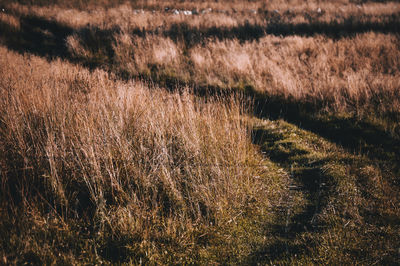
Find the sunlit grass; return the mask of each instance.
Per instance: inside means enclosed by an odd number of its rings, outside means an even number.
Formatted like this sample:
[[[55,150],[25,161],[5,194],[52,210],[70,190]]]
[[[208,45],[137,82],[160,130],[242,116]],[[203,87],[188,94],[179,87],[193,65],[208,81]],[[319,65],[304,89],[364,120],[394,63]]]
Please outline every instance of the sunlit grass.
[[[393,2],[315,1],[181,1],[76,1],[48,0],[8,2],[0,1],[0,264],[120,264],[398,264],[399,220],[400,127],[399,60],[399,5]]]

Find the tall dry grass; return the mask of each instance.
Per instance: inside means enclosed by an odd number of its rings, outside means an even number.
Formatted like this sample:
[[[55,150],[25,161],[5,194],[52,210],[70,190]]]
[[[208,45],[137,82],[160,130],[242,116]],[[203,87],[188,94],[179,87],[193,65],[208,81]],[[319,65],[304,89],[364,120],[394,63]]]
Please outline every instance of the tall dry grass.
[[[250,88],[269,97],[280,97],[311,106],[317,111],[323,110],[331,112],[351,112],[361,117],[365,114],[374,113],[382,117],[396,116],[399,109],[398,81],[399,57],[399,40],[396,34],[375,31],[374,26],[385,30],[392,20],[396,21],[399,6],[394,3],[366,3],[359,5],[343,1],[335,3],[327,2],[291,5],[280,2],[271,2],[265,7],[260,7],[264,13],[250,14],[244,5],[237,13],[231,11],[222,13],[217,10],[196,16],[175,15],[170,12],[145,10],[139,12],[128,4],[109,9],[97,9],[93,11],[66,10],[59,7],[35,7],[29,10],[15,4],[14,9],[23,14],[33,14],[70,27],[74,33],[66,37],[66,44],[71,58],[92,67],[101,67],[126,77],[146,78],[166,86],[165,80],[205,87],[234,88]],[[291,36],[290,27],[302,33],[317,36]],[[285,36],[269,36],[267,30],[282,32]],[[336,30],[350,31],[333,35]],[[272,12],[272,7],[280,12]]]
[[[123,32],[114,35],[113,52],[111,67],[116,73],[129,73],[134,76],[146,76],[158,80],[166,77],[182,82],[196,84],[197,86],[244,89],[249,88],[270,97],[279,97],[311,106],[317,111],[342,112],[349,112],[361,117],[372,112],[381,117],[398,116],[400,99],[398,94],[400,61],[399,40],[397,36],[378,33],[370,33],[360,34],[353,38],[346,38],[335,40],[322,36],[314,37],[300,37],[296,36],[283,38],[268,36],[255,41],[242,43],[237,40],[207,41],[189,48],[178,42],[174,42],[170,38],[152,35],[144,37],[133,36]],[[92,58],[88,54],[93,46],[88,46],[80,35],[73,35],[66,41],[72,55],[77,58]],[[104,52],[102,58],[109,58]],[[97,50],[91,54],[100,54]]]
[[[150,89],[142,83],[116,81],[112,75],[100,70],[91,72],[81,67],[58,60],[50,63],[38,57],[26,55],[22,56],[1,47],[0,72],[0,88],[3,96],[0,101],[1,125],[0,129],[1,211],[5,222],[19,214],[22,220],[13,222],[18,228],[27,218],[40,223],[43,217],[55,217],[63,230],[75,232],[73,228],[83,226],[101,242],[130,240],[129,244],[142,243],[155,253],[153,245],[158,245],[160,238],[176,239],[183,242],[179,247],[194,245],[192,232],[207,226],[223,224],[239,214],[250,200],[256,206],[265,206],[274,196],[273,185],[269,188],[259,176],[265,171],[256,149],[252,147],[248,123],[241,117],[247,112],[243,101],[236,97],[199,100],[187,92],[171,94],[158,88]],[[35,234],[28,234],[28,239],[17,243],[22,246],[4,253],[11,254],[28,252],[39,252],[43,239],[35,239]],[[50,253],[58,249],[50,245]],[[140,255],[149,259],[152,255]]]
[[[204,2],[185,2],[177,4],[176,8],[202,8],[213,6],[203,14],[188,16],[163,10],[172,2],[164,2],[158,6],[151,2],[139,6],[129,3],[107,9],[99,7],[91,10],[66,9],[62,6],[26,6],[18,4],[9,4],[6,12],[2,13],[0,28],[4,33],[3,40],[11,49],[27,50],[48,57],[58,56],[94,68],[102,68],[126,79],[144,79],[172,89],[182,84],[201,89],[207,88],[243,90],[260,98],[261,108],[276,105],[281,109],[291,105],[295,111],[303,109],[310,113],[349,114],[361,119],[371,115],[373,120],[389,120],[378,124],[389,123],[388,127],[396,128],[399,115],[398,74],[399,64],[399,41],[396,28],[399,21],[399,5],[393,2],[385,3],[366,2],[362,3],[343,1],[334,2],[324,1],[301,3],[294,1],[269,1],[267,5],[256,1],[251,4],[238,2],[223,6],[225,2],[216,3]],[[253,4],[259,6],[255,13],[250,9]],[[57,47],[61,47],[59,54],[51,51],[57,51]],[[41,43],[36,45],[34,41],[39,39]]]
[[[4,2],[3,6],[8,13],[15,13],[19,15],[33,15],[47,18],[74,28],[84,27],[88,24],[101,29],[111,29],[117,27],[128,32],[135,29],[144,29],[148,31],[169,29],[171,25],[184,23],[192,27],[201,29],[225,27],[236,27],[248,23],[252,25],[266,25],[279,23],[296,25],[326,23],[342,23],[349,20],[353,23],[363,22],[378,23],[386,21],[392,16],[397,16],[400,11],[400,6],[395,2],[388,2],[382,3],[370,1],[358,4],[351,1],[283,1],[275,1],[189,1],[185,1],[178,3],[174,1],[142,1],[121,3],[117,1],[108,8],[106,4],[100,2],[94,5],[86,5],[79,9],[75,5],[66,6],[61,4],[49,5],[30,5]],[[174,14],[174,10],[181,11],[185,10],[189,11],[196,10],[199,14],[194,15]]]
[[[397,92],[400,66],[399,40],[397,36],[371,33],[367,33],[351,38],[346,38],[336,41],[321,36],[312,38],[296,37],[289,37],[282,39],[278,37],[265,37],[256,42],[249,42],[242,44],[237,41],[210,42],[204,46],[199,45],[190,50],[190,58],[194,64],[195,75],[205,78],[205,83],[225,87],[234,87],[243,84],[252,85],[257,91],[265,92],[269,95],[280,94],[300,102],[316,102],[331,108],[335,111],[367,111],[371,108],[376,108],[379,113],[394,112],[399,109],[399,96]]]
[[[326,217],[337,222],[339,233],[331,237],[332,228],[319,235],[299,229],[295,242],[307,243],[307,234],[316,243],[323,243],[321,254],[340,254],[338,260],[350,261],[346,248],[338,253],[335,246],[350,239],[341,233],[348,219],[340,202],[357,201],[349,212],[361,217],[375,208],[369,200],[368,193],[382,201],[376,204],[379,215],[389,213],[388,226],[382,228],[394,237],[397,211],[388,195],[396,195],[396,190],[383,197],[380,193],[396,182],[395,178],[398,164],[396,145],[399,134],[400,101],[399,86],[399,6],[396,2],[382,3],[359,1],[181,1],[131,1],[120,5],[106,1],[21,1],[17,4],[0,0],[0,53],[0,175],[0,260],[4,263],[82,263],[95,264],[115,262],[148,263],[181,263],[247,262],[284,249],[282,230],[290,231],[290,219],[303,225],[311,207],[324,213],[314,198],[323,198],[321,178],[337,165],[339,174],[336,179],[345,185],[328,184],[334,195]],[[320,136],[303,133],[316,142],[285,128],[279,121],[261,129],[264,147],[276,164],[263,160],[251,141],[250,122],[246,117],[250,110],[246,97],[252,97],[270,117],[285,117],[285,111],[309,113],[294,122],[304,122]],[[318,145],[323,150],[330,146],[317,143],[321,136],[342,144],[344,148],[359,147],[359,153],[374,159],[354,163],[347,152],[341,160],[327,160],[328,152],[313,153]],[[296,168],[301,171],[296,182],[304,183],[296,197],[288,198],[286,186],[289,175],[296,179]],[[376,127],[367,123],[353,126],[346,122],[371,117],[379,119]],[[196,89],[225,91],[218,96],[196,97]],[[174,14],[173,9],[198,10],[199,15]],[[397,127],[397,138],[381,133],[391,126]],[[354,179],[355,175],[369,187],[360,192]],[[287,258],[282,252],[276,259],[299,262],[302,258]],[[343,114],[357,119],[329,120]],[[336,133],[354,132],[356,136],[332,136]],[[280,208],[293,209],[294,213],[281,215]],[[328,114],[327,121],[311,115],[320,113]],[[363,246],[356,242],[351,245],[359,253]],[[393,124],[381,131],[386,118]],[[391,255],[395,239],[388,239]],[[371,219],[375,230],[380,220]],[[377,168],[364,167],[373,161]],[[387,140],[370,140],[383,135]],[[381,183],[379,189],[373,190],[375,182]],[[357,230],[365,231],[363,226],[355,224]],[[336,158],[342,150],[328,156]],[[277,234],[269,239],[270,230]],[[311,147],[302,148],[302,141]]]

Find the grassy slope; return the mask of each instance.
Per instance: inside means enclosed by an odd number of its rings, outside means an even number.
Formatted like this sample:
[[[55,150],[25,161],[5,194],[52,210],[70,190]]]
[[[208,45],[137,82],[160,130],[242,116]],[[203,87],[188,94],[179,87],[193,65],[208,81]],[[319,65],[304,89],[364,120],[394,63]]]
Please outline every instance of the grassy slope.
[[[322,111],[351,113],[357,118],[364,118],[377,121],[379,125],[398,135],[398,126],[400,99],[397,88],[399,84],[399,41],[398,37],[399,7],[392,3],[383,4],[367,3],[358,8],[353,3],[335,4],[325,2],[320,5],[325,12],[315,12],[316,4],[298,5],[292,10],[286,4],[276,5],[280,14],[272,12],[273,4],[251,16],[247,7],[239,11],[216,9],[211,12],[197,16],[173,15],[171,11],[165,12],[161,10],[140,12],[126,5],[107,10],[99,9],[91,12],[50,7],[33,7],[29,9],[23,6],[11,5],[1,17],[0,28],[4,34],[3,43],[11,49],[22,52],[27,50],[35,54],[49,58],[60,57],[89,67],[106,69],[125,79],[143,79],[173,90],[185,85],[193,87],[198,91],[236,89],[252,94],[256,92],[267,98],[270,106],[278,105],[274,113],[279,113],[281,109],[297,109],[312,113]]]
[[[392,172],[386,172],[386,168],[378,162],[362,155],[354,155],[347,152],[326,140],[308,131],[303,130],[282,120],[276,121],[260,121],[255,128],[256,138],[272,161],[283,167],[291,176],[292,182],[291,189],[301,193],[303,199],[299,205],[288,202],[288,214],[290,222],[285,225],[286,238],[272,254],[283,253],[274,258],[274,262],[290,263],[349,264],[356,262],[362,264],[380,263],[385,264],[394,264],[399,262],[398,256],[397,243],[399,239],[399,207],[399,189],[394,182],[397,178]],[[269,256],[268,249],[262,249],[265,255]],[[283,250],[284,245],[286,249],[286,254]],[[301,209],[296,212],[296,207]]]
[[[398,251],[400,238],[399,150],[397,96],[392,94],[386,102],[382,101],[375,110],[385,109],[377,116],[356,116],[344,107],[340,115],[329,110],[321,113],[319,103],[312,107],[300,97],[260,94],[254,84],[260,77],[252,75],[253,84],[241,79],[255,68],[230,70],[224,65],[217,80],[195,80],[206,72],[186,74],[193,66],[184,61],[189,57],[187,45],[192,46],[184,38],[193,28],[185,26],[166,33],[183,37],[172,41],[156,37],[136,39],[134,44],[146,51],[142,56],[146,61],[150,53],[151,62],[136,62],[133,68],[126,59],[131,51],[121,51],[111,46],[107,47],[97,46],[97,42],[111,38],[106,29],[90,27],[77,32],[72,28],[41,17],[28,17],[34,28],[25,28],[11,17],[2,17],[1,29],[8,33],[19,33],[2,39],[10,49],[29,52],[50,58],[59,57],[94,68],[103,67],[116,73],[127,73],[116,67],[117,62],[128,69],[128,76],[143,78],[170,88],[185,84],[198,88],[218,89],[232,85],[245,89],[250,97],[254,97],[258,118],[251,118],[253,141],[264,155],[263,161],[257,155],[252,163],[257,165],[257,183],[262,189],[249,191],[249,197],[242,198],[236,206],[217,223],[184,221],[179,225],[179,219],[161,216],[148,224],[138,219],[139,225],[119,226],[117,231],[113,230],[114,223],[130,221],[128,209],[113,210],[108,217],[113,217],[109,227],[99,229],[96,223],[87,226],[85,220],[71,219],[65,224],[65,218],[52,211],[44,211],[32,206],[16,210],[10,214],[2,207],[1,253],[4,262],[68,262],[129,262],[224,264],[251,264],[255,263],[280,264],[400,264]],[[352,62],[341,62],[342,58],[335,58],[342,69],[330,77],[342,81],[341,70],[354,71],[353,77],[359,74],[361,67],[370,66],[377,72],[377,88],[395,86],[398,70],[398,36],[389,34],[360,34],[356,42],[351,34],[335,42],[319,39],[316,48],[313,38],[300,39],[306,47],[297,54],[289,54],[284,60],[296,56],[305,61],[304,65],[315,65],[307,53],[314,54],[321,44],[327,51],[333,47],[359,45]],[[288,22],[274,24],[278,33],[289,26],[298,35],[320,29],[322,34],[330,35],[322,28],[327,25],[315,18],[307,21],[301,15],[304,10],[315,16],[315,3],[293,10],[298,13]],[[83,44],[84,49],[73,53],[60,42],[74,32],[81,38],[85,32],[93,34]],[[363,23],[356,20],[377,20],[375,31],[385,30],[386,22],[366,5],[364,11],[373,13],[368,17],[351,19],[352,30],[363,30]],[[259,28],[257,19],[253,26],[217,33],[227,38],[242,36],[240,32],[250,29],[257,35]],[[167,56],[152,53],[155,49],[183,52],[184,63],[175,61]],[[379,62],[373,41],[364,49],[361,43],[375,35],[385,59]],[[297,69],[304,70],[305,79],[300,81],[307,85],[313,74],[324,70],[301,66]],[[373,60],[355,65],[358,50],[362,55],[369,54]],[[329,16],[335,17],[335,7],[327,4],[326,11]],[[370,109],[363,110],[363,102],[355,105],[356,112],[369,113]],[[358,8],[348,4],[348,14],[357,16]],[[38,37],[45,46],[38,47],[29,42]],[[333,23],[332,31],[350,23]],[[9,168],[8,160],[3,160],[0,165],[5,169]],[[202,25],[195,24],[193,32],[204,29]],[[209,34],[207,27],[221,27],[218,23],[214,26],[206,26],[203,34]],[[132,234],[130,226],[143,228]],[[277,38],[273,40],[285,45],[288,41]],[[244,46],[222,42],[238,49]],[[389,51],[394,51],[396,56],[388,59]],[[353,88],[360,88],[360,83],[352,82]],[[273,2],[274,7],[284,9],[279,3]],[[20,223],[14,219],[19,216],[24,217]],[[115,58],[115,51],[120,52],[121,58]],[[383,16],[391,13],[383,8]],[[150,47],[154,40],[159,46]],[[257,194],[267,191],[269,196]],[[274,84],[277,88],[287,84]],[[73,39],[69,39],[69,45],[73,45]],[[213,44],[214,39],[203,48]],[[4,230],[12,226],[15,230]],[[394,23],[399,20],[393,15]],[[254,49],[249,42],[249,50]],[[55,32],[61,34],[52,37]]]

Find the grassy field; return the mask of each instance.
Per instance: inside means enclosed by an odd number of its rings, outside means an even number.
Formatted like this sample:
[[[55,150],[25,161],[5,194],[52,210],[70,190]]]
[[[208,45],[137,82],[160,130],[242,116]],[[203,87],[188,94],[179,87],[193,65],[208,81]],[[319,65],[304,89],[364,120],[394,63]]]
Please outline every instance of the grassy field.
[[[258,1],[156,1],[26,0],[0,1],[0,264],[222,264],[247,265],[328,264],[395,265],[400,263],[400,3],[393,1]]]

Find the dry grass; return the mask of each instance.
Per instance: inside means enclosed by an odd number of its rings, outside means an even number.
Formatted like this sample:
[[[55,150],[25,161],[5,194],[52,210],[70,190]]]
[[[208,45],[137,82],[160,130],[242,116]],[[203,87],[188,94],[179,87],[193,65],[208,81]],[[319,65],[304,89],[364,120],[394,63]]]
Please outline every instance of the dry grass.
[[[197,46],[190,50],[196,76],[204,77],[206,84],[228,87],[235,87],[245,84],[252,86],[258,91],[265,92],[269,95],[280,94],[287,98],[293,98],[297,101],[322,103],[336,111],[346,111],[353,110],[361,112],[376,107],[378,112],[393,111],[399,110],[399,97],[397,93],[400,64],[399,42],[398,37],[372,33],[368,33],[352,38],[347,38],[335,41],[321,37],[310,38],[298,37],[288,37],[284,39],[276,37],[265,37],[256,42],[241,44],[237,41],[226,41],[209,43],[205,46]]]
[[[270,1],[266,3],[262,1],[223,1],[214,2],[202,1],[184,1],[180,3],[166,1],[151,3],[147,1],[142,3],[126,3],[122,5],[116,3],[110,8],[104,8],[104,3],[100,3],[91,7],[86,5],[84,9],[66,8],[62,5],[28,6],[15,3],[4,3],[6,12],[14,12],[21,15],[33,15],[50,19],[74,28],[84,27],[88,24],[104,30],[112,28],[116,26],[128,32],[136,28],[151,31],[158,28],[167,29],[173,24],[185,23],[192,27],[202,29],[207,28],[234,27],[248,23],[252,25],[265,25],[280,23],[297,25],[307,23],[342,23],[352,18],[353,22],[368,22],[377,23],[387,20],[392,16],[397,16],[400,11],[400,6],[396,2],[382,3],[367,2],[359,5],[346,1],[313,1],[301,2],[291,1],[287,2],[281,1]],[[196,10],[200,14],[194,15],[174,14],[174,10],[181,11],[185,10],[189,11]]]
[[[261,207],[268,205],[274,193],[259,176],[263,173],[261,159],[252,146],[248,126],[241,116],[247,111],[237,97],[223,99],[219,98],[211,99],[206,103],[193,97],[186,91],[181,94],[171,94],[156,88],[151,90],[141,83],[121,83],[103,71],[90,72],[81,67],[58,61],[51,63],[37,57],[22,56],[9,52],[2,46],[0,64],[2,98],[0,106],[1,120],[1,130],[2,216],[9,212],[33,219],[51,216],[63,225],[60,230],[71,230],[77,222],[86,223],[91,234],[99,235],[105,241],[120,241],[124,239],[137,239],[141,244],[167,237],[183,241],[182,245],[193,245],[191,233],[199,227],[211,224],[218,226],[239,215],[245,203],[250,200]],[[25,246],[15,252],[39,252],[33,247]],[[151,259],[158,254],[148,254],[145,259]],[[115,256],[107,253],[104,258]],[[22,262],[14,256],[15,262]]]
[[[398,195],[400,120],[400,44],[398,27],[400,23],[400,5],[395,2],[351,1],[180,1],[76,1],[48,0],[8,2],[0,0],[0,176],[0,263],[75,264],[125,263],[140,264],[314,264],[397,263],[399,220]],[[200,14],[185,15],[184,10]],[[286,119],[269,121],[265,117]]]
[[[178,15],[158,10],[170,4],[165,3],[154,13],[150,10],[152,5],[148,2],[143,12],[127,4],[109,9],[97,9],[93,11],[66,9],[59,7],[34,7],[29,9],[15,4],[9,8],[18,14],[16,18],[7,14],[13,20],[11,28],[17,28],[18,16],[33,14],[49,21],[54,21],[70,28],[73,33],[65,37],[69,57],[92,67],[102,67],[127,77],[144,77],[165,86],[172,82],[207,87],[250,89],[271,97],[281,97],[310,105],[317,111],[350,112],[360,117],[373,112],[380,117],[398,116],[399,98],[397,91],[399,76],[399,40],[397,35],[374,32],[374,27],[390,30],[391,23],[397,23],[398,5],[391,3],[368,3],[358,6],[344,2],[336,3],[324,2],[320,5],[325,12],[315,12],[319,5],[314,2],[294,5],[272,2],[265,6],[259,6],[263,14],[249,15],[245,6],[238,8],[239,13],[218,11],[217,6],[212,12],[195,16]],[[291,31],[307,35],[315,31],[318,36],[292,36]],[[268,30],[272,33],[290,35],[284,38],[268,35]],[[195,6],[185,2],[187,10]],[[271,9],[288,10],[275,13]]]
[[[242,43],[237,40],[209,41],[187,49],[182,44],[173,42],[170,38],[151,35],[143,38],[130,36],[125,33],[114,35],[115,42],[113,49],[113,65],[117,73],[129,73],[134,76],[147,76],[159,81],[160,73],[179,82],[194,83],[199,86],[242,89],[249,88],[270,97],[277,96],[311,106],[317,111],[344,112],[354,113],[359,117],[364,117],[372,112],[379,117],[399,116],[400,99],[398,94],[400,61],[398,36],[373,33],[360,34],[354,38],[346,38],[335,41],[324,37],[293,37],[281,38],[268,36],[253,42]],[[78,42],[79,36],[73,36],[68,42],[72,54],[77,58],[92,58],[86,55],[92,46],[85,46],[84,42]],[[97,50],[91,53],[99,54]],[[103,59],[108,57],[103,53]]]

